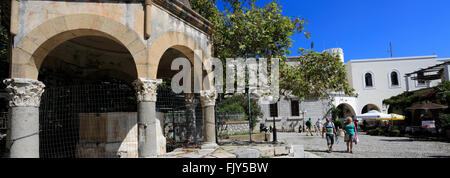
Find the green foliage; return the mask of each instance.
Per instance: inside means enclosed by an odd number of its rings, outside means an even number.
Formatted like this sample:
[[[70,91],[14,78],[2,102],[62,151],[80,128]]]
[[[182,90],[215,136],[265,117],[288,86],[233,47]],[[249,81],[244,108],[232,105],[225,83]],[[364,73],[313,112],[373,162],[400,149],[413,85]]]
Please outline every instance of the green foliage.
[[[388,136],[396,137],[400,136],[400,130],[396,129],[391,129],[393,130],[389,130],[389,135]]]
[[[304,54],[299,58],[299,63],[295,65],[290,65],[286,62],[282,62],[280,82],[280,87],[283,89],[288,91],[302,99],[310,99],[315,98],[328,99],[330,98],[329,94],[332,92],[341,92],[349,96],[354,96],[354,89],[349,86],[346,70],[344,65],[339,58],[339,57],[329,53],[320,53],[309,50],[299,50]]]
[[[353,95],[353,90],[349,86],[344,65],[337,57],[327,53],[318,53],[307,50],[299,49],[304,53],[300,65],[290,66],[285,63],[286,55],[291,53],[290,49],[294,41],[293,42],[292,35],[303,33],[306,38],[310,38],[310,34],[305,29],[305,25],[309,22],[297,16],[291,17],[283,15],[283,8],[278,1],[272,1],[261,7],[257,5],[258,0],[221,0],[225,5],[225,10],[222,12],[218,10],[216,4],[218,0],[192,0],[191,5],[194,10],[212,22],[216,31],[214,38],[214,50],[215,56],[222,60],[226,58],[235,58],[240,57],[244,58],[261,57],[268,59],[278,58],[282,60],[280,68],[281,78],[280,86],[283,91],[289,92],[301,98],[329,98],[329,92],[343,92],[348,95]]]
[[[439,119],[440,127],[446,130],[449,130],[450,128],[450,114],[443,114],[443,113],[439,115]]]
[[[393,106],[402,110],[405,110],[405,108],[409,107],[413,104],[418,102],[429,101],[445,104],[448,101],[450,101],[450,82],[443,82],[436,87],[427,90],[415,92],[405,92],[401,94],[384,100],[383,102],[384,104]]]
[[[307,21],[298,17],[290,17],[281,15],[283,11],[280,4],[275,1],[270,2],[261,7],[256,5],[257,0],[221,0],[225,5],[225,10],[221,13],[215,4],[217,0],[210,1],[208,0],[192,0],[191,3],[192,8],[207,19],[213,24],[216,31],[214,41],[215,56],[221,59],[243,57],[243,58],[260,57],[271,58],[277,56],[284,56],[290,53],[289,49],[292,45],[293,41],[291,37],[297,33],[304,33],[306,37],[311,36],[305,30],[304,25]]]
[[[217,104],[217,111],[219,112],[232,113],[244,113],[247,121],[249,119],[248,112],[248,99],[246,96],[242,95],[234,95],[234,96],[227,98],[223,99],[223,101]],[[256,100],[252,99],[250,102],[252,125],[252,128],[254,128],[256,124],[257,120],[257,118],[262,116],[263,114],[260,107],[256,101]]]
[[[401,131],[392,126],[388,126],[388,127],[384,129],[380,127],[375,128],[368,131],[367,134],[374,136],[384,136],[397,137],[401,135]]]
[[[332,105],[332,107],[329,111],[330,114],[331,112],[332,119],[335,120],[339,119],[341,115],[342,116],[344,115],[344,111],[343,110],[339,108],[334,105]]]
[[[3,22],[4,22],[3,20],[1,24],[0,22],[0,83],[0,88],[4,88],[3,82],[1,82],[4,79],[9,77],[9,69],[8,54],[9,36],[9,32],[7,28]],[[3,5],[5,5],[4,3],[0,3],[2,4],[0,8],[1,11],[3,11]],[[0,18],[0,19],[4,19],[1,15]],[[0,13],[2,15],[5,13],[1,12]]]
[[[343,124],[344,126],[345,119],[335,119],[333,122],[336,128],[343,128]]]
[[[238,132],[231,134],[223,133],[219,135],[219,137],[227,139],[231,136],[239,136],[250,135],[250,132]],[[261,134],[259,133],[251,132],[253,133],[251,134]]]
[[[380,136],[384,134],[384,132],[382,128],[376,127],[378,128],[373,129],[368,131],[367,134],[374,136]]]

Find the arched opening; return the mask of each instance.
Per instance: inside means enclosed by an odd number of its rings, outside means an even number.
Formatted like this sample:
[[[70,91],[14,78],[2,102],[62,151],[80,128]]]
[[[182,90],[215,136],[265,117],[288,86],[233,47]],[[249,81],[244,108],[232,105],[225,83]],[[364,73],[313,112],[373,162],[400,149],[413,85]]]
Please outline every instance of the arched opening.
[[[345,118],[350,117],[354,118],[356,115],[356,114],[352,106],[348,104],[344,103],[343,103],[339,105],[338,104],[337,108],[339,112],[337,113],[338,118]]]
[[[63,42],[50,50],[43,60],[40,66],[38,80],[43,82],[47,86],[41,99],[40,112],[40,157],[49,158],[70,157],[90,157],[110,158],[119,157],[138,157],[137,122],[137,108],[135,91],[131,83],[138,78],[136,66],[133,57],[126,47],[115,40],[109,38],[95,35],[97,36],[80,36]]]
[[[373,74],[368,72],[368,74],[367,72],[364,76],[365,86],[366,88],[370,88],[374,87],[373,76]]]
[[[381,112],[381,111],[378,106],[377,106],[373,104],[368,104],[364,106],[361,113],[363,114],[368,112],[374,110]]]
[[[398,72],[394,71],[392,71],[390,75],[391,86],[394,87],[398,87],[400,85],[399,80],[399,76]]]
[[[179,46],[175,46],[166,50],[159,61],[158,67],[157,78],[163,80],[163,84],[158,87],[158,91],[156,109],[167,141],[167,153],[177,148],[184,147],[198,147],[202,140],[203,116],[202,106],[199,94],[194,91],[194,80],[195,72],[193,63],[194,52],[187,47]],[[185,67],[180,67],[179,70],[171,70],[172,64],[176,59],[185,61],[187,65],[191,67],[190,75],[191,81],[191,93],[175,93],[171,85],[173,77],[182,71]],[[179,80],[179,84],[184,85],[183,80]]]

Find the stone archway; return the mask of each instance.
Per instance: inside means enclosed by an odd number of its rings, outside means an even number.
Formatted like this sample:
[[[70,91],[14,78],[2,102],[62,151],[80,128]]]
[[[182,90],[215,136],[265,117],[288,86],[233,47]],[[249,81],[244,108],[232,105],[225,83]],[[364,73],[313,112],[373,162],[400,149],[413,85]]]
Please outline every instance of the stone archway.
[[[339,111],[342,111],[342,113],[339,113],[343,115],[339,116],[341,118],[351,117],[354,118],[356,116],[356,112],[355,111],[351,105],[346,103],[342,103],[338,105],[337,108],[341,110]]]
[[[200,114],[203,123],[201,131],[203,138],[203,148],[212,148],[216,147],[215,132],[214,110],[216,95],[216,93],[212,86],[213,83],[211,78],[207,78],[208,84],[203,85],[204,79],[211,70],[207,65],[203,70],[203,63],[205,63],[209,60],[210,54],[209,52],[202,49],[198,42],[186,34],[172,31],[173,32],[167,32],[156,39],[149,48],[149,61],[151,62],[150,77],[159,79],[164,78],[172,79],[170,78],[177,73],[170,69],[172,60],[179,57],[188,59],[191,66],[191,79],[192,77],[191,93],[184,93],[184,100],[186,107],[186,111],[188,111],[187,106],[194,112],[186,112],[186,115],[193,115],[194,120],[196,120],[194,116]],[[201,112],[195,107],[195,95],[198,95],[201,102]],[[200,127],[190,126],[188,127],[196,130]],[[188,122],[188,124],[196,125],[197,122]],[[195,135],[193,140],[197,140]],[[186,118],[187,121],[190,120]]]
[[[380,108],[376,105],[374,104],[368,104],[364,106],[361,112],[361,114],[367,113],[368,112],[372,110],[375,110],[381,112]]]
[[[39,74],[39,70],[50,52],[61,44],[70,40],[83,37],[92,36],[108,39],[124,47],[131,56],[133,62],[132,66],[133,70],[125,71],[128,81],[136,80],[134,84],[137,91],[138,108],[145,108],[138,111],[138,123],[151,123],[150,121],[154,116],[151,105],[154,104],[154,100],[151,96],[157,93],[152,88],[157,82],[145,80],[139,80],[140,77],[144,78],[148,77],[147,49],[141,36],[133,30],[120,23],[102,16],[82,14],[57,17],[47,21],[40,25],[24,36],[16,43],[12,52],[11,73],[11,79],[7,79],[5,82],[8,91],[12,97],[11,104],[11,122],[15,125],[11,127],[11,138],[16,139],[10,148],[11,152],[10,157],[39,157],[39,107],[42,94],[43,94],[45,85],[41,82],[37,81]],[[154,130],[150,124],[148,129],[139,126],[139,132],[147,135],[149,139],[145,139],[139,138],[139,156],[144,157],[155,155],[157,148],[153,148],[151,142],[157,139],[149,137]],[[107,72],[104,75],[121,75],[123,74]],[[145,103],[146,108],[141,105]]]
[[[152,44],[149,48],[148,54],[150,63],[149,76],[151,78],[157,78],[158,72],[162,58],[166,51],[172,48],[182,53],[190,60],[193,65],[195,62],[202,63],[206,63],[210,58],[212,54],[208,51],[203,49],[197,41],[193,38],[184,33],[180,32],[170,31],[165,33],[152,42]],[[210,73],[212,70],[207,65],[205,72],[199,72],[204,70],[200,68],[200,71],[197,71],[196,75],[201,77],[207,76],[206,73]],[[210,82],[209,88],[212,89],[212,82]],[[196,62],[195,59],[201,60]],[[202,85],[202,89],[206,89]],[[212,78],[207,80],[212,81]]]
[[[132,54],[138,73],[138,77],[147,78],[148,76],[146,45],[145,45],[141,36],[133,30],[122,24],[111,19],[101,16],[86,14],[77,14],[58,17],[47,21],[35,28],[21,39],[15,46],[12,53],[12,59],[11,78],[24,78],[37,80],[38,75],[38,71],[44,59],[50,51],[65,41],[79,37],[86,36],[98,36],[110,39],[124,46]]]
[[[113,158],[117,157],[128,158],[134,158],[138,156],[137,124],[137,113],[136,93],[131,83],[137,79],[137,73],[133,58],[127,49],[117,42],[104,37],[94,36],[84,36],[65,41],[53,49],[47,56],[40,67],[38,81],[45,83],[45,90],[41,98],[39,109],[39,156],[45,158]]]

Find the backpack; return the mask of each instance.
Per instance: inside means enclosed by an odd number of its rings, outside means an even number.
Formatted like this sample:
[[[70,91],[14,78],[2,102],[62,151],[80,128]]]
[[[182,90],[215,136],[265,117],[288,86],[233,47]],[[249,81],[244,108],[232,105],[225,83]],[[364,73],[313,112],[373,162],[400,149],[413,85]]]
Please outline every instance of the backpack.
[[[311,126],[311,121],[307,121],[306,124],[308,127]]]

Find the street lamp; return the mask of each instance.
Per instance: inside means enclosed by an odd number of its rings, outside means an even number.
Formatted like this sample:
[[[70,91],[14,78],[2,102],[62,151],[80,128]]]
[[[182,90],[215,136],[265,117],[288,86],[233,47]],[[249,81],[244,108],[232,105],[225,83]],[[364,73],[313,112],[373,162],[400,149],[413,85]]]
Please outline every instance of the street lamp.
[[[275,120],[275,117],[273,117],[273,144],[277,144],[278,143],[277,140],[277,132]]]
[[[246,88],[248,95],[248,111],[249,127],[249,142],[252,143],[252,130],[253,132],[252,123],[251,107],[251,91],[249,86],[246,87]]]
[[[304,110],[301,110],[302,116],[302,123],[303,121],[302,129],[303,133],[305,130],[305,120],[304,122],[305,118],[305,113],[308,111]]]
[[[250,132],[249,136],[250,140],[250,143],[252,143],[252,130],[253,132],[252,123],[251,107],[251,92],[249,87],[248,92],[248,106],[249,110],[248,108],[249,116],[249,126]]]

